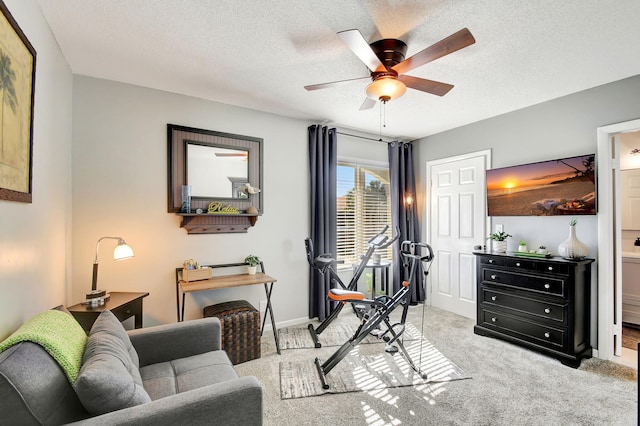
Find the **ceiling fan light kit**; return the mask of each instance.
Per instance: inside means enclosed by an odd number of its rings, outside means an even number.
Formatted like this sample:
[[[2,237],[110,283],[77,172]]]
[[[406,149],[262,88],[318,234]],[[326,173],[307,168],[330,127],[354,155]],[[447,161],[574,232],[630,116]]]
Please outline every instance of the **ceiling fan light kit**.
[[[392,76],[387,76],[383,77],[379,77],[366,87],[366,93],[369,98],[386,102],[401,97],[406,91],[406,85]]]

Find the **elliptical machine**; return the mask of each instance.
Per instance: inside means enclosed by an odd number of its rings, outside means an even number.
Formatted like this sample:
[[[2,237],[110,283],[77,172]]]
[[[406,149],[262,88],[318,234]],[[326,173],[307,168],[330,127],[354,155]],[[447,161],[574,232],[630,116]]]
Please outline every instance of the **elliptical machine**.
[[[315,257],[312,240],[309,238],[305,238],[305,245],[308,263],[315,269],[324,275],[328,271],[330,275],[332,283],[336,283],[344,290],[352,291],[357,290],[357,285],[358,281],[365,269],[368,262],[375,251],[387,248],[397,240],[399,236],[399,232],[390,240],[385,234],[388,229],[386,224],[381,231],[367,241],[367,249],[347,286],[345,285],[338,275],[334,265],[342,262],[333,258],[331,253],[327,253],[321,254]],[[318,337],[340,313],[345,303],[338,303],[331,312],[330,314],[318,327],[314,328],[313,324],[308,324],[308,329],[316,349],[322,346],[318,339]],[[358,317],[361,317],[363,307],[356,304],[352,304],[354,311]]]
[[[428,275],[428,268],[424,269],[424,263],[430,264],[434,257],[431,247],[427,244],[408,241],[404,241],[401,245],[401,255],[410,262],[410,274],[409,281],[404,281],[401,288],[391,297],[386,295],[378,296],[373,300],[365,299],[364,294],[360,292],[334,288],[329,291],[328,298],[337,302],[365,305],[370,309],[362,315],[360,325],[352,337],[347,341],[329,358],[322,365],[319,358],[315,358],[315,364],[324,390],[329,388],[326,376],[343,358],[369,334],[374,334],[386,342],[385,351],[392,353],[401,352],[413,370],[426,380],[427,376],[419,367],[415,365],[400,339],[405,329],[405,324],[413,286],[415,282],[415,275],[421,271]],[[400,305],[404,306],[400,322],[391,325],[389,315]],[[384,322],[386,330],[379,330],[379,325]]]

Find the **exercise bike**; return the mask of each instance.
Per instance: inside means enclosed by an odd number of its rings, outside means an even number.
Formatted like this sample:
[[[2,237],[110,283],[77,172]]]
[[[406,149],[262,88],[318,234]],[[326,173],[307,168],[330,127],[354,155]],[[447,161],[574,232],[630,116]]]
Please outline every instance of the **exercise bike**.
[[[346,289],[332,288],[328,294],[328,298],[333,301],[367,306],[368,310],[361,318],[361,322],[353,337],[346,342],[329,358],[322,365],[319,358],[315,358],[315,364],[324,390],[329,388],[326,376],[344,357],[368,335],[373,334],[386,342],[385,351],[393,354],[400,350],[411,368],[425,380],[428,376],[415,365],[400,338],[405,330],[405,324],[409,306],[412,287],[415,282],[415,275],[421,271],[427,276],[429,268],[424,269],[424,264],[430,264],[434,257],[431,247],[427,244],[408,241],[404,241],[401,245],[401,256],[409,261],[410,273],[409,280],[402,283],[402,287],[392,297],[385,295],[379,296],[372,300],[366,299],[363,293]],[[399,306],[404,306],[400,322],[391,325],[389,315]],[[378,329],[383,322],[387,329]]]
[[[385,234],[388,229],[386,224],[381,231],[367,241],[367,249],[347,286],[345,285],[338,275],[334,265],[341,263],[332,257],[331,253],[326,253],[315,256],[313,246],[313,241],[309,238],[305,238],[305,245],[308,263],[323,275],[328,272],[330,275],[332,283],[336,283],[341,289],[352,291],[356,290],[358,281],[375,251],[385,249],[395,242],[399,236],[399,232],[390,240]],[[317,338],[340,313],[345,303],[338,303],[321,324],[314,328],[313,324],[308,324],[308,329],[316,349],[322,346]],[[354,311],[359,318],[362,314],[362,306],[356,304],[352,304]]]

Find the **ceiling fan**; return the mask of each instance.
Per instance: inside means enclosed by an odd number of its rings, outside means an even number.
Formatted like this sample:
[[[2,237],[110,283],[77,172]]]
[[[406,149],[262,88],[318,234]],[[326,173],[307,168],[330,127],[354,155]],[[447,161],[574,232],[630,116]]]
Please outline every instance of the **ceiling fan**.
[[[305,86],[306,90],[310,91],[332,87],[339,84],[368,79],[373,80],[366,88],[367,97],[361,106],[360,110],[372,109],[378,99],[384,103],[401,96],[405,93],[406,87],[444,97],[454,86],[449,84],[407,75],[405,73],[451,53],[475,43],[475,40],[469,29],[465,28],[459,31],[406,59],[407,44],[397,39],[382,39],[369,44],[357,29],[341,31],[336,34],[370,70],[370,76]]]

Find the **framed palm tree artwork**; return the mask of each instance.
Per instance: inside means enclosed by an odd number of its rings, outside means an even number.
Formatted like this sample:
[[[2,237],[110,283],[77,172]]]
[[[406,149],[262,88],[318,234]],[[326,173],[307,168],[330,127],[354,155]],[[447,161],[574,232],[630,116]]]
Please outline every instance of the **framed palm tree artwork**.
[[[0,81],[0,200],[5,200],[32,203],[32,164],[33,142],[33,114],[36,52],[4,3],[0,0]]]

